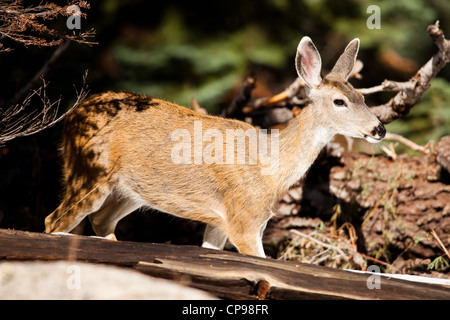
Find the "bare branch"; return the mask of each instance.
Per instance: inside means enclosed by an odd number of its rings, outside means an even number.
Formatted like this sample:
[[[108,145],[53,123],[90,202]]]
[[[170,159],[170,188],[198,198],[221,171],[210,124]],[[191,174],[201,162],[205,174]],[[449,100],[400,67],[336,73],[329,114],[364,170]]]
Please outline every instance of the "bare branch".
[[[444,244],[443,244],[441,240],[436,233],[435,230],[432,230],[431,233],[433,236],[437,241],[440,247],[444,252],[447,256],[449,259],[450,257],[449,251],[446,248]]]
[[[205,114],[209,114],[208,113],[206,109],[201,107],[201,106],[196,98],[192,98],[191,101],[192,106],[194,110],[194,111]]]
[[[403,144],[413,150],[424,154],[428,154],[431,152],[430,151],[427,146],[421,146],[406,138],[400,135],[392,133],[386,133],[385,140],[390,140],[399,142]]]
[[[384,81],[382,85],[372,88],[359,90],[366,94],[382,91],[400,91],[385,104],[373,107],[372,110],[383,123],[387,124],[399,118],[406,116],[423,94],[430,87],[430,82],[438,73],[450,60],[450,41],[445,38],[441,29],[439,29],[439,20],[433,25],[428,26],[427,31],[435,43],[439,50],[427,63],[420,68],[417,72],[409,81],[402,83],[388,81]]]
[[[87,39],[93,36],[96,32],[92,29],[86,32],[70,33],[68,29],[63,32],[47,27],[44,23],[45,21],[57,19],[57,18],[71,15],[70,7],[75,5],[80,8],[89,9],[90,5],[86,1],[76,0],[71,1],[65,6],[59,6],[53,3],[47,3],[29,7],[24,7],[22,0],[0,0],[0,39],[9,39],[15,42],[23,44],[25,46],[57,46],[68,40],[86,44],[95,44]],[[0,53],[3,52],[11,51],[12,49],[0,44]],[[85,18],[87,13],[79,12],[80,16]]]
[[[350,260],[349,259],[345,253],[339,248],[336,246],[331,245],[323,242],[299,231],[294,229],[293,229],[289,231],[299,236],[306,238],[311,241],[316,243],[330,250],[332,250],[336,252],[346,261]]]
[[[61,102],[61,98],[53,102],[47,97],[46,92],[47,84],[43,78],[43,85],[38,89],[31,92],[24,100],[21,104],[14,105],[5,111],[0,110],[0,145],[16,138],[32,135],[51,127],[63,119],[69,113],[79,105],[89,92],[86,84],[87,76],[87,71],[83,78],[83,82],[80,92],[76,88],[77,95],[77,99],[73,105],[65,112],[58,116],[59,107]],[[40,111],[24,112],[30,104],[33,98],[40,98],[43,107]]]
[[[395,161],[397,158],[397,153],[395,151],[395,147],[393,143],[389,143],[388,146],[384,145],[384,143],[381,147],[381,150],[390,158]]]
[[[369,88],[365,88],[357,89],[361,94],[366,95],[375,93],[380,92],[392,92],[405,91],[409,89],[411,89],[411,85],[412,85],[409,81],[405,82],[399,82],[388,80],[384,80],[382,84]]]
[[[249,102],[251,98],[251,93],[256,86],[256,80],[253,76],[249,76],[245,81],[243,86],[236,97],[232,102],[229,107],[223,110],[221,116],[225,117],[229,117],[241,111]]]

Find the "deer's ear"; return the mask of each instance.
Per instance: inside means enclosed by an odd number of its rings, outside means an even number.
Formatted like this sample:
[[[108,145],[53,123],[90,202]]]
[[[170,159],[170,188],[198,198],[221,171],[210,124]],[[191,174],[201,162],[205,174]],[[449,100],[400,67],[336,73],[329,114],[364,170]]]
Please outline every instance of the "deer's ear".
[[[321,70],[322,64],[320,55],[318,51],[312,41],[309,37],[305,36],[301,40],[298,46],[296,55],[296,59],[295,63],[297,72],[300,77],[301,77],[308,87],[312,88],[316,87],[320,84],[322,80],[321,75]]]
[[[353,69],[359,49],[360,41],[358,38],[353,39],[347,46],[342,54],[337,61],[335,65],[330,73],[330,75],[341,78],[347,80]]]

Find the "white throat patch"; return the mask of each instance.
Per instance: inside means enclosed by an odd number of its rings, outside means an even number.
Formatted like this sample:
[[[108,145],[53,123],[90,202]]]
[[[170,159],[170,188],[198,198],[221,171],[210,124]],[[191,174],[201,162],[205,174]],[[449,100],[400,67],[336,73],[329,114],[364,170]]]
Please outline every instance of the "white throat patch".
[[[335,132],[330,130],[330,129],[323,127],[318,127],[313,129],[313,139],[316,146],[324,146],[332,139],[335,134]]]

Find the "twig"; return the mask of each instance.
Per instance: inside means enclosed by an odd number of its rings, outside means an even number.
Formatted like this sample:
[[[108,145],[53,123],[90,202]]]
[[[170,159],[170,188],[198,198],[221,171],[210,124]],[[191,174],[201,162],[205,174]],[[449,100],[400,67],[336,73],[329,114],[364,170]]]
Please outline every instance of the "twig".
[[[344,227],[348,229],[347,230],[349,235],[349,239],[354,250],[356,251],[357,248],[356,243],[357,238],[356,231],[354,227],[351,223],[347,221],[342,224],[336,232],[336,234],[340,234],[339,233]]]
[[[345,253],[339,248],[335,246],[328,244],[325,243],[312,237],[297,230],[293,229],[292,228],[291,232],[299,236],[306,238],[311,241],[324,247],[330,250],[336,251],[345,261],[349,261],[349,259]]]
[[[384,80],[380,85],[369,88],[363,88],[357,89],[361,94],[366,95],[375,93],[380,92],[388,92],[405,91],[411,88],[411,84],[409,81],[405,82],[399,82],[388,80]]]
[[[393,266],[393,265],[375,258],[374,258],[362,253],[359,253],[362,257],[368,260],[371,260],[379,264],[381,264],[391,268],[395,270],[397,273],[402,274],[404,273],[399,269]]]
[[[448,258],[450,258],[450,255],[448,251],[434,230],[432,230],[431,233],[433,236],[437,241],[442,250],[444,251]]]
[[[9,141],[16,138],[32,135],[51,127],[60,121],[69,113],[78,106],[87,95],[88,91],[86,84],[87,76],[87,70],[83,78],[83,83],[80,92],[76,88],[77,99],[73,105],[68,110],[58,117],[58,111],[61,100],[61,98],[52,103],[46,95],[46,88],[47,84],[43,79],[43,85],[38,89],[31,92],[24,100],[22,104],[13,106],[1,114],[0,124],[1,128],[0,135],[0,146]],[[39,112],[34,111],[30,113],[22,113],[29,105],[33,97],[39,96],[44,108]]]
[[[425,147],[421,146],[406,138],[400,135],[392,133],[386,133],[385,140],[391,140],[399,142],[403,144],[413,150],[416,151],[420,152],[424,154],[429,154],[429,150]]]
[[[324,261],[326,261],[329,257],[328,251],[323,251],[313,256],[307,263],[311,264],[315,264],[318,265]],[[318,259],[316,258],[321,257]]]
[[[229,106],[222,111],[221,116],[226,118],[231,116],[242,110],[249,102],[251,98],[251,94],[253,90],[256,86],[256,80],[254,76],[250,76],[245,80],[241,89],[238,94]]]
[[[395,151],[395,148],[393,143],[389,143],[387,148],[385,145],[382,145],[381,147],[382,151],[386,153],[386,155],[394,161],[397,159],[397,155]]]
[[[194,98],[192,98],[191,101],[192,106],[194,111],[205,114],[207,114],[207,113],[206,109],[202,108],[200,105],[198,101],[198,99]]]
[[[307,96],[301,98],[300,91],[305,85],[302,79],[298,77],[283,91],[271,97],[267,98],[261,98],[256,100],[251,106],[244,108],[243,112],[248,113],[252,111],[261,107],[283,106],[283,104],[290,104],[288,103],[297,104],[304,104],[308,100]]]
[[[87,1],[79,0],[73,0],[69,2],[64,6],[59,6],[54,3],[41,3],[38,5],[26,7],[23,6],[23,1],[7,0],[0,0],[0,39],[7,38],[17,43],[20,43],[25,46],[57,46],[68,40],[91,45],[96,43],[86,40],[96,34],[93,29],[86,32],[71,32],[67,29],[62,33],[44,24],[45,21],[53,20],[61,16],[69,16],[74,13],[70,9],[74,6],[80,8],[89,9],[90,5]],[[0,52],[7,52],[13,50],[10,48],[6,48],[2,45],[0,48]],[[86,14],[78,10],[77,14],[86,19]]]
[[[386,190],[381,198],[376,202],[374,206],[366,217],[363,221],[361,225],[361,227],[365,227],[364,226],[369,220],[374,213],[378,208],[380,205],[385,199],[388,194],[389,194],[390,190]]]
[[[364,66],[363,62],[360,60],[356,60],[353,68],[349,76],[349,78],[352,78],[361,79],[362,77],[360,73]]]

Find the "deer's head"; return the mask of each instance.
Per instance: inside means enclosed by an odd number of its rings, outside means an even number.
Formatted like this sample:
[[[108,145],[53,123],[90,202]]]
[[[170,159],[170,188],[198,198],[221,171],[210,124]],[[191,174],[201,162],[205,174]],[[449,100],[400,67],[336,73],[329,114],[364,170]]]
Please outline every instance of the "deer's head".
[[[322,65],[320,55],[312,41],[309,37],[303,37],[298,46],[296,58],[296,67],[298,74],[306,84],[306,89],[314,116],[314,127],[323,129],[327,135],[341,134],[352,137],[363,138],[372,143],[380,142],[384,138],[386,131],[383,125],[365,103],[363,95],[356,90],[348,81],[350,75],[354,66],[359,48],[359,39],[354,39],[349,43],[329,74],[323,78],[321,76],[321,69]]]

